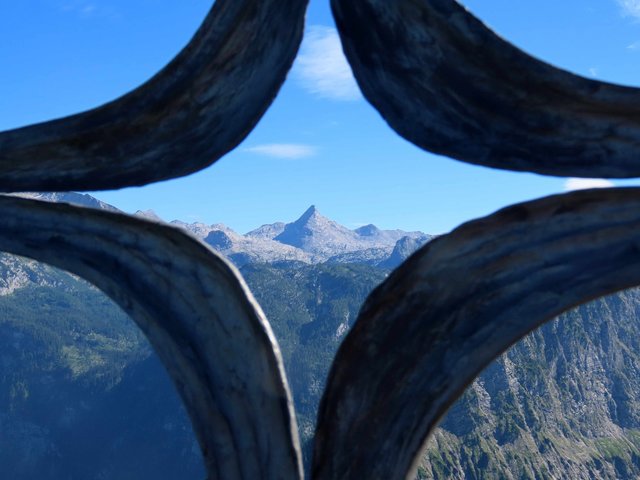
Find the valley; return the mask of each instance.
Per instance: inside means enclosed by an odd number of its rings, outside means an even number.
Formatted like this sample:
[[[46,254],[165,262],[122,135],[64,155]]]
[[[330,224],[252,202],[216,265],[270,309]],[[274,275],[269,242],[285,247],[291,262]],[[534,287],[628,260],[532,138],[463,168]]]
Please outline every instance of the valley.
[[[0,462],[14,479],[76,479],[203,478],[201,458],[187,418],[169,380],[138,328],[108,299],[94,288],[68,274],[26,259],[0,255],[0,341],[4,347],[0,360]],[[485,370],[451,409],[430,442],[417,474],[420,479],[561,479],[633,479],[640,474],[640,290],[630,290],[587,304],[559,317],[526,337]],[[312,206],[297,221],[265,225],[242,236],[222,225],[171,222],[192,233],[235,262],[271,322],[283,354],[285,366],[294,397],[305,460],[309,461],[316,412],[333,354],[352,325],[366,296],[397,264],[432,237],[421,232],[384,231],[370,225],[352,231],[324,217]],[[106,208],[87,196],[49,199],[89,204],[95,208]],[[152,211],[137,214],[155,220]]]

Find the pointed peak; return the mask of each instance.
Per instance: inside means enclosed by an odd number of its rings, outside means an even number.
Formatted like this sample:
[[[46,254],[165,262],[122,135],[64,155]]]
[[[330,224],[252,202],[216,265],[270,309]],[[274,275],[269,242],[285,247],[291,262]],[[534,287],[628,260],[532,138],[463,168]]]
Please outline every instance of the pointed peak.
[[[308,221],[311,217],[321,216],[315,205],[311,205],[301,216],[296,222],[297,223],[302,223]]]
[[[303,215],[311,215],[317,213],[318,213],[317,207],[315,205],[311,205],[305,212]]]

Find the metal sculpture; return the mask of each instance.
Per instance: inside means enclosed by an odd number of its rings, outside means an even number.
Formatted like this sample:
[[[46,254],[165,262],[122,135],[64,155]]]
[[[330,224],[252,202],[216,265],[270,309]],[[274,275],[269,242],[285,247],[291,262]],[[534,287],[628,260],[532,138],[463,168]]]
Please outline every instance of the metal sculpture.
[[[639,263],[640,189],[612,189],[566,194],[510,207],[486,218],[470,222],[420,249],[371,294],[336,357],[320,409],[311,475],[313,479],[409,478],[426,440],[441,416],[486,364],[531,330],[577,304],[640,283]],[[124,215],[14,198],[0,198],[0,249],[50,263],[80,275],[106,292],[134,319],[149,338],[182,397],[199,439],[209,479],[299,479],[303,476],[294,415],[279,351],[267,321],[236,270],[204,245],[175,229]],[[626,177],[639,175],[638,152],[640,91],[583,79],[537,61],[498,38],[454,0],[331,0],[345,51],[365,96],[400,134],[423,148],[465,161],[500,168],[585,177]],[[110,104],[80,115],[0,133],[0,190],[93,190],[137,185],[192,173],[207,166],[241,142],[279,90],[299,46],[307,0],[219,0],[190,44],[150,82]]]
[[[341,346],[335,359],[320,409],[316,434],[316,454],[313,472],[313,479],[405,478],[423,450],[427,437],[447,410],[481,371],[509,347],[532,330],[570,308],[606,294],[640,284],[640,194],[640,188],[574,192],[509,207],[488,217],[467,223],[447,235],[433,240],[392,273],[386,281],[372,292],[361,311],[354,327]],[[360,443],[367,438],[366,448],[349,448]]]
[[[640,162],[637,157],[640,146],[640,90],[579,77],[537,60],[500,38],[454,0],[332,0],[331,4],[346,55],[365,98],[375,107],[395,131],[419,147],[470,163],[504,169],[573,177],[634,177],[640,175]]]
[[[301,478],[301,463],[293,406],[278,347],[268,322],[236,269],[203,243],[175,228],[120,214],[67,205],[0,196],[0,250],[37,259],[79,275],[105,292],[134,320],[149,340],[173,381],[190,416],[203,453],[204,463],[210,478],[231,479],[277,478],[286,479]]]
[[[121,98],[93,110],[72,116],[0,133],[0,191],[27,191],[100,190],[142,185],[186,175],[207,167],[240,143],[252,129],[275,97],[295,57],[301,41],[307,0],[218,0],[191,41],[171,62],[149,81]]]

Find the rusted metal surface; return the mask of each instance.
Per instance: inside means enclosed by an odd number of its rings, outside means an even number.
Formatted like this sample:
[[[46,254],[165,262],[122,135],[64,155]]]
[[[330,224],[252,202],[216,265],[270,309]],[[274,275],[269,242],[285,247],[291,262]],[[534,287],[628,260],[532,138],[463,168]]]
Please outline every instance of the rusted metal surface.
[[[640,90],[587,79],[559,69],[533,58],[497,36],[454,0],[331,0],[332,7],[345,52],[363,94],[396,132],[421,148],[467,162],[496,168],[562,176],[589,177],[640,177]]]
[[[320,408],[317,427],[312,479],[392,479],[411,478],[412,468],[419,459],[425,442],[441,417],[485,366],[527,333],[571,307],[640,283],[640,189],[612,189],[577,192],[512,206],[483,219],[473,221],[427,244],[390,275],[368,298],[352,331],[348,334],[335,359]]]
[[[307,0],[218,0],[191,41],[174,60],[149,81],[125,96],[88,112],[0,133],[0,191],[50,191],[111,189],[144,184],[186,175],[207,167],[240,143],[251,130],[275,97],[293,61],[301,41]]]
[[[32,258],[77,274],[100,288],[126,311],[146,335],[171,377],[185,405],[200,443],[209,479],[231,480],[278,479],[302,479],[302,473],[298,437],[290,392],[285,377],[280,352],[267,320],[235,268],[201,242],[174,228],[120,214],[58,204],[0,196],[0,250]]]

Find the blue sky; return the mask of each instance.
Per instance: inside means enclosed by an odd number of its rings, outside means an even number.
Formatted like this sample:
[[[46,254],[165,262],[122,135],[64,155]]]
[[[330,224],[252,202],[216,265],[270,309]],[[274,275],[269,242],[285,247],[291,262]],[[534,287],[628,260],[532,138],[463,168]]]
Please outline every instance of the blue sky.
[[[293,220],[314,203],[322,213],[351,228],[370,222],[382,227],[442,233],[467,220],[488,214],[502,206],[586,185],[583,181],[498,171],[464,164],[419,150],[389,129],[374,109],[362,99],[342,55],[326,0],[312,0],[307,19],[307,35],[301,54],[274,104],[247,139],[234,151],[209,168],[188,177],[146,187],[95,193],[98,197],[126,211],[153,209],[164,219],[224,223],[242,233],[267,222]],[[118,97],[148,79],[184,47],[212,4],[207,0],[24,0],[0,4],[0,131],[85,110]],[[504,37],[542,59],[582,75],[623,84],[640,83],[640,0],[537,0],[467,0],[465,5]],[[615,181],[615,186],[635,183]]]

